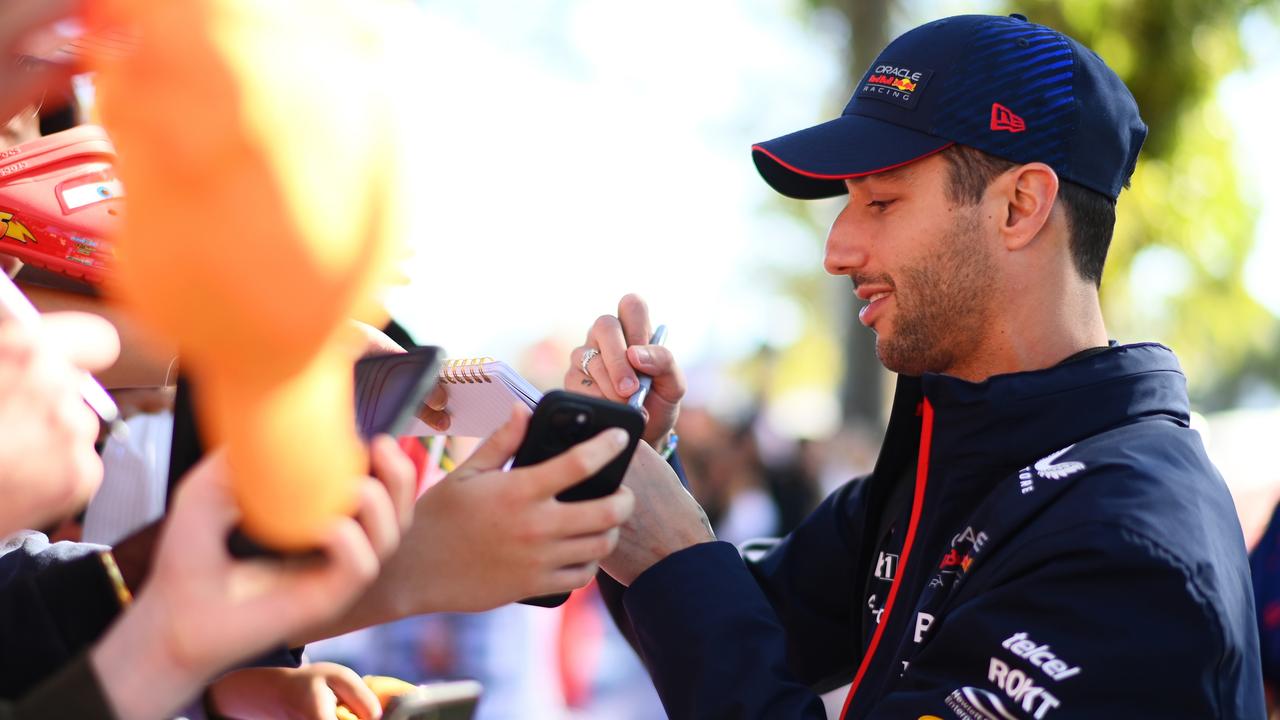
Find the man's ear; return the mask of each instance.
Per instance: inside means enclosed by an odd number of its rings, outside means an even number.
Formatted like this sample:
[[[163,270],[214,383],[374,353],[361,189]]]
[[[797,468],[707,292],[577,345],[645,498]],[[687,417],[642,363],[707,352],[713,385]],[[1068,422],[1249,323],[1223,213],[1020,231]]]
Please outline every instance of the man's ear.
[[[995,197],[1003,207],[1002,220],[1000,230],[1005,247],[1009,250],[1018,250],[1027,246],[1041,231],[1048,222],[1058,193],[1059,181],[1055,171],[1044,163],[1034,162],[1013,168],[1003,175],[992,187],[999,194]]]

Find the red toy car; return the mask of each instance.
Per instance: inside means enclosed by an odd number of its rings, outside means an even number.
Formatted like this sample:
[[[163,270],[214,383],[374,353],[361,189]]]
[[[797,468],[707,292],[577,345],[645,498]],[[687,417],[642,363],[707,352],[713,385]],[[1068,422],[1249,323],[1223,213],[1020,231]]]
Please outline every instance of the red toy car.
[[[0,254],[12,255],[29,264],[101,285],[114,263],[114,251],[109,238],[123,218],[123,190],[114,170],[115,150],[102,127],[83,125],[0,151]]]

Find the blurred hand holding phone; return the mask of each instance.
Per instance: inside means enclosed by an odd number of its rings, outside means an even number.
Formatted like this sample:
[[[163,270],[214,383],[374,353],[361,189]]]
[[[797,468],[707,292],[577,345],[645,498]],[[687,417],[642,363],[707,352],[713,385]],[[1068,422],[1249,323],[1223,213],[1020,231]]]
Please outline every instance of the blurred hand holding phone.
[[[545,395],[535,409],[526,434],[512,462],[512,468],[536,464],[556,456],[609,428],[621,428],[628,434],[628,443],[623,451],[598,472],[555,497],[562,502],[574,502],[607,496],[616,491],[620,485],[643,432],[644,418],[637,408],[606,400],[560,391],[552,391]],[[568,600],[568,593],[527,599],[521,603],[545,607],[556,607]]]

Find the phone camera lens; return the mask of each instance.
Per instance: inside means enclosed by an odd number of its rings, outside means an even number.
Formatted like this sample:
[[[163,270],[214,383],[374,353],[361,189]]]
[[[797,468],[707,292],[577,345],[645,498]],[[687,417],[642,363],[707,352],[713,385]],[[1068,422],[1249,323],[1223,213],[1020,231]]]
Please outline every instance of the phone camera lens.
[[[583,425],[588,421],[588,417],[587,413],[583,412],[579,412],[574,418],[575,422],[579,425]]]

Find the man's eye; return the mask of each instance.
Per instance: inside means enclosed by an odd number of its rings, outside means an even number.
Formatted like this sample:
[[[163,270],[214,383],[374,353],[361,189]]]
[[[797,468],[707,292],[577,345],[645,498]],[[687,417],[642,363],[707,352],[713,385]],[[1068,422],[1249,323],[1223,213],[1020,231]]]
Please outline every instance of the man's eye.
[[[867,202],[867,207],[872,207],[881,212],[883,212],[895,201],[891,200],[871,200]]]

